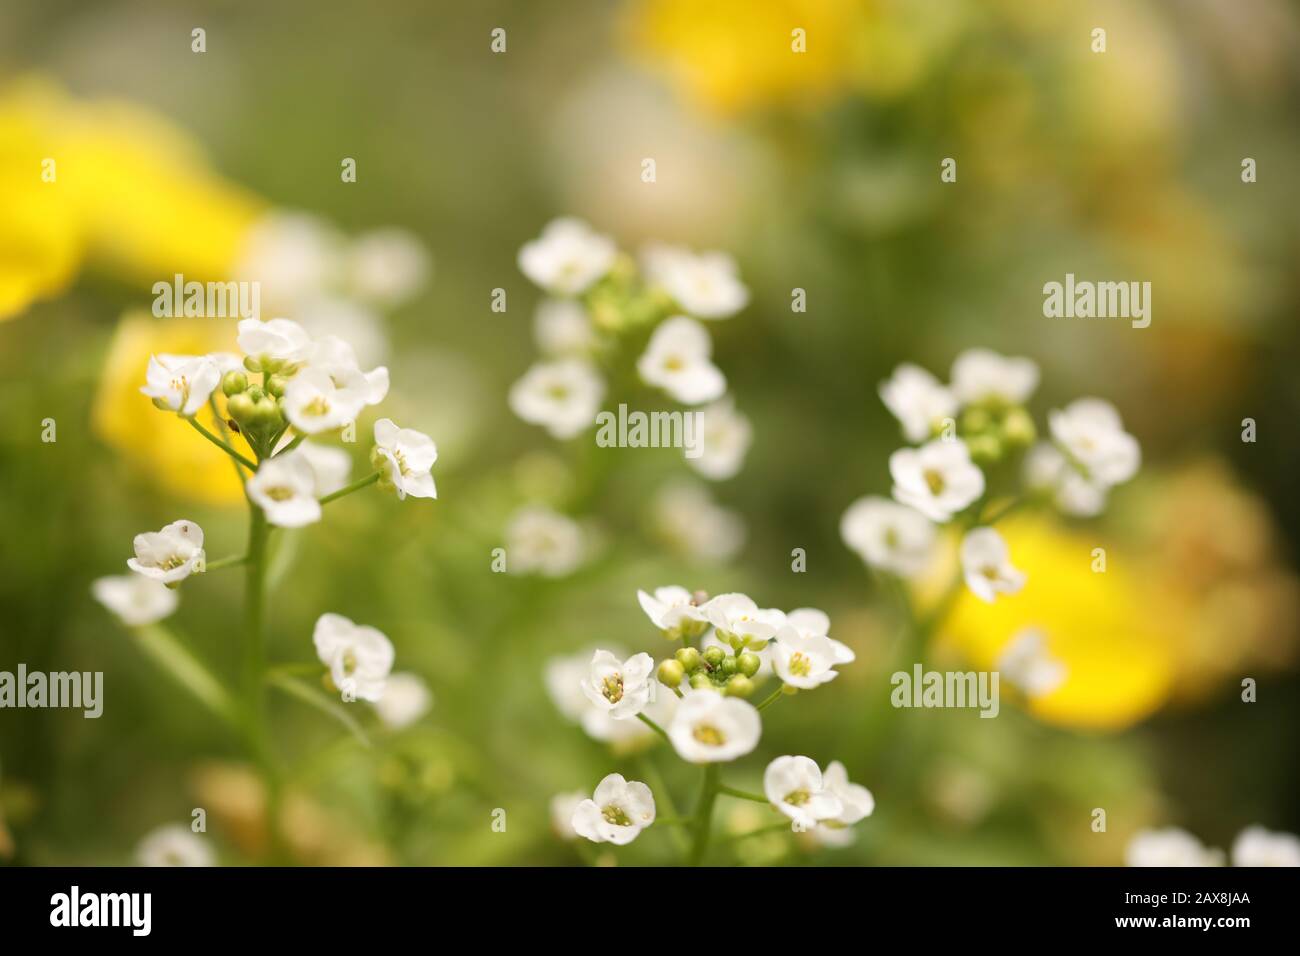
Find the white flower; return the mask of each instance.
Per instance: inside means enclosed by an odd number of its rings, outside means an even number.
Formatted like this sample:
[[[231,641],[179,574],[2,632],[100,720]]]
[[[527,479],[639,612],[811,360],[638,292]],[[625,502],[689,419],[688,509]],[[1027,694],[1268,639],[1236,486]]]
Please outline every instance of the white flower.
[[[640,713],[656,690],[652,677],[655,667],[654,661],[647,653],[637,653],[622,663],[608,650],[597,650],[592,657],[587,678],[581,682],[581,690],[592,703],[615,719],[628,719]]]
[[[596,343],[596,336],[592,324],[584,307],[576,301],[565,299],[544,299],[538,305],[534,315],[534,337],[540,352],[549,356],[580,355],[589,352]]]
[[[613,718],[608,711],[599,708],[587,701],[584,694],[585,710],[578,719],[585,733],[594,740],[606,743],[617,749],[641,745],[652,740],[656,734],[648,725],[638,719],[625,720]],[[675,714],[679,700],[671,690],[656,680],[648,702],[642,713],[660,726],[667,726]]]
[[[562,218],[551,221],[544,229],[541,237],[524,244],[518,255],[518,267],[529,279],[550,293],[563,296],[574,296],[581,293],[609,272],[617,256],[617,248],[609,237],[595,233],[585,222],[572,218]]]
[[[382,699],[395,656],[392,644],[384,634],[373,627],[359,626],[347,618],[337,614],[326,613],[319,618],[314,628],[313,641],[319,660],[328,667],[333,684],[346,695],[350,691],[353,697],[375,702]]]
[[[1231,852],[1233,865],[1239,867],[1300,867],[1300,837],[1289,833],[1273,832],[1259,826],[1251,826],[1242,831],[1234,841]]]
[[[316,496],[316,475],[308,459],[295,451],[287,454],[270,458],[261,463],[256,474],[246,482],[245,490],[250,500],[262,509],[269,523],[278,527],[293,528],[302,527],[320,520],[322,513],[321,506]]]
[[[656,530],[670,545],[692,558],[718,562],[726,561],[739,551],[744,542],[746,532],[743,520],[738,514],[715,503],[705,487],[691,482],[676,481],[665,484],[654,500],[652,520]]]
[[[847,650],[842,644],[836,646],[824,635],[804,634],[788,623],[783,625],[776,631],[771,651],[774,670],[784,683],[803,689],[811,689],[832,680],[838,675],[834,668],[840,661],[841,652]]]
[[[572,791],[557,794],[552,797],[549,804],[552,829],[559,838],[566,840],[575,840],[579,836],[573,826],[573,817],[579,806],[589,798],[584,791]]]
[[[168,587],[159,580],[139,574],[100,577],[92,583],[92,591],[94,598],[128,626],[142,626],[164,619],[174,612],[179,602],[177,591]]]
[[[161,407],[191,418],[205,405],[220,382],[222,374],[219,364],[210,356],[193,356],[162,354],[150,356],[146,374],[147,384],[139,390]]]
[[[154,829],[141,840],[136,851],[136,858],[139,865],[147,867],[209,867],[214,865],[215,857],[207,840],[191,831],[189,827],[178,824],[169,824]]]
[[[1049,413],[1049,424],[1053,438],[1083,471],[1086,478],[1103,486],[1110,486],[1127,481],[1135,475],[1140,465],[1140,448],[1136,440],[1124,430],[1119,414],[1109,402],[1094,398],[1083,398],[1073,402],[1063,410],[1054,410]]]
[[[1062,452],[1051,443],[1041,442],[1034,446],[1026,455],[1023,467],[1025,485],[1033,490],[1050,494],[1058,507],[1063,513],[1078,517],[1091,517],[1101,513],[1105,506],[1108,487],[1089,480],[1071,464]]]
[[[729,642],[751,644],[760,647],[773,637],[784,622],[784,614],[780,610],[759,608],[751,598],[741,593],[725,593],[714,597],[704,604],[701,609],[704,615],[717,631],[720,638]]]
[[[728,317],[745,307],[749,298],[748,290],[739,279],[736,264],[731,256],[722,252],[693,253],[688,249],[652,243],[644,249],[641,256],[643,269],[649,282],[662,287],[684,311],[704,319],[719,319]]]
[[[389,391],[389,373],[386,367],[380,365],[368,372],[361,369],[354,350],[345,340],[335,335],[325,335],[313,344],[309,352],[307,361],[310,368],[327,371],[338,390],[354,403],[359,399],[359,407],[381,403]]]
[[[841,536],[848,547],[855,552],[870,566],[905,577],[913,577],[924,571],[932,560],[937,534],[935,526],[929,519],[914,509],[878,496],[866,496],[854,502],[845,512],[840,523]]]
[[[615,773],[607,776],[599,783],[591,799],[583,800],[573,813],[572,827],[577,834],[593,842],[608,842],[617,845],[625,845],[635,839],[642,830],[654,822],[656,811],[654,799],[650,788],[641,782],[625,780],[620,774]]]
[[[306,460],[312,470],[314,481],[313,495],[318,498],[323,497],[341,489],[346,486],[352,467],[351,457],[341,449],[304,440],[292,451],[286,453],[286,457],[297,456]]]
[[[520,574],[537,573],[547,577],[562,577],[574,571],[584,560],[586,550],[583,531],[579,525],[570,518],[540,506],[528,506],[517,511],[510,520],[505,530],[507,567],[510,573]]]
[[[983,473],[971,460],[966,444],[958,440],[934,440],[916,449],[907,448],[898,450],[891,455],[889,465],[894,482],[893,495],[896,500],[915,509],[933,521],[944,522],[977,500],[984,493],[985,483]]]
[[[827,767],[823,775],[823,783],[826,790],[838,798],[842,806],[841,813],[828,821],[823,821],[824,825],[850,826],[871,815],[875,808],[875,802],[872,794],[866,787],[850,782],[845,766],[839,761],[832,761]]]
[[[534,364],[510,389],[508,400],[511,410],[524,421],[545,427],[551,436],[558,439],[571,438],[593,425],[605,390],[605,382],[591,363],[576,357]]]
[[[436,486],[430,470],[437,459],[436,445],[430,437],[416,430],[398,427],[392,420],[384,418],[377,420],[374,427],[375,453],[387,463],[387,478],[394,486],[400,499],[404,500],[408,496],[419,498],[436,498]]]
[[[664,632],[669,639],[675,640],[685,637],[692,640],[708,628],[708,620],[700,607],[696,605],[693,593],[680,586],[666,586],[655,589],[653,596],[642,590],[638,590],[637,595],[640,605],[655,626]]]
[[[164,526],[160,531],[136,535],[133,542],[135,557],[127,561],[128,567],[135,572],[168,585],[174,585],[202,568],[205,561],[203,546],[204,535],[200,526],[189,520],[180,520]]]
[[[429,270],[429,258],[420,241],[408,231],[396,228],[387,228],[366,233],[356,238],[348,252],[348,267],[353,291],[364,299],[384,305],[395,305],[411,297],[425,283]]]
[[[1010,563],[1009,550],[1003,537],[992,527],[977,527],[964,535],[960,548],[960,558],[966,584],[977,597],[988,603],[993,603],[998,593],[1013,595],[1019,592],[1025,584],[1026,575]]]
[[[829,637],[830,623],[829,617],[823,611],[813,608],[799,608],[785,614],[784,623],[792,627],[802,636],[809,637],[818,636],[827,638],[832,649],[837,664],[851,664],[856,658],[855,653],[846,645]]]
[[[312,338],[300,324],[285,318],[275,318],[265,321],[249,318],[238,322],[238,346],[247,356],[258,358],[264,357],[291,363],[306,360],[313,346]]]
[[[761,719],[755,707],[744,700],[724,696],[710,690],[700,690],[688,694],[680,703],[666,731],[679,756],[692,763],[727,762],[748,754],[757,746],[761,735]]]
[[[385,725],[394,730],[402,729],[414,723],[428,712],[433,702],[432,694],[424,680],[416,674],[402,672],[390,674],[382,695],[374,704],[374,708]]]
[[[1013,637],[999,654],[994,667],[1008,682],[1017,687],[1030,697],[1044,696],[1057,689],[1066,679],[1067,670],[1063,662],[1051,655],[1046,646],[1046,638],[1042,631],[1034,628],[1026,628]]]
[[[341,428],[353,422],[366,404],[366,397],[371,391],[359,369],[338,377],[325,368],[307,368],[297,372],[287,383],[283,398],[283,407],[286,418],[300,432],[311,435]]]
[[[645,351],[637,361],[637,368],[643,380],[650,385],[663,388],[671,397],[687,405],[709,402],[722,396],[726,389],[726,381],[721,371],[710,360],[712,345],[707,331],[702,324],[688,317],[679,315],[667,318],[653,331]]]
[[[1208,849],[1193,835],[1175,826],[1159,830],[1150,829],[1138,831],[1130,840],[1125,850],[1125,864],[1130,867],[1209,867],[1222,865],[1222,851]]]
[[[951,390],[956,399],[964,405],[989,401],[1013,405],[1022,405],[1036,389],[1039,379],[1038,366],[1029,358],[1009,358],[987,349],[977,348],[964,352],[955,360],[951,372]]]
[[[685,457],[688,465],[705,477],[715,481],[727,480],[739,472],[752,441],[752,427],[748,418],[736,410],[731,398],[724,398],[705,407],[702,411],[702,451],[697,458]]]
[[[908,441],[917,443],[927,440],[942,426],[943,420],[954,415],[958,407],[956,398],[928,371],[910,363],[903,363],[895,369],[891,378],[879,385],[879,395],[887,408],[901,424],[904,435]]]
[[[805,756],[781,756],[770,762],[765,770],[763,781],[764,794],[777,809],[791,819],[796,830],[803,831],[810,829],[821,821],[839,816],[845,808],[837,796],[825,790],[822,773],[815,761]]]

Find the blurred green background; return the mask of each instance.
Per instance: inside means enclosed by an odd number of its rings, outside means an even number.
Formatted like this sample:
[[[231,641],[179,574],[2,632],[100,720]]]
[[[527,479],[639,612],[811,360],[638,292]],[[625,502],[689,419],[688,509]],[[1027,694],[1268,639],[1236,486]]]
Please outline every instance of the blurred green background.
[[[394,389],[381,411],[439,442],[436,503],[357,495],[291,538],[271,610],[273,659],[310,662],[312,622],[328,609],[382,629],[437,699],[427,718],[366,748],[293,698],[272,697],[276,744],[290,773],[295,859],[302,863],[515,864],[673,861],[671,841],[655,832],[603,857],[552,833],[549,798],[655,760],[680,804],[694,793],[697,775],[662,749],[614,754],[556,711],[542,679],[549,660],[597,645],[664,653],[634,594],[664,584],[749,593],[763,606],[824,608],[859,659],[832,684],[772,710],[759,751],[727,770],[734,785],[756,788],[767,759],[786,752],[842,760],[878,801],[851,848],[826,850],[780,834],[723,844],[714,862],[850,864],[1116,864],[1135,829],[1172,822],[1221,847],[1249,823],[1297,831],[1296,500],[1300,123],[1300,11],[1291,3],[771,2],[241,4],[8,0],[0,20],[0,360],[0,669],[103,670],[107,702],[99,721],[68,711],[0,711],[0,855],[9,864],[128,863],[142,834],[204,806],[222,863],[262,860],[257,786],[236,743],[151,664],[89,592],[94,578],[123,572],[133,534],[187,516],[206,529],[210,558],[241,549],[245,515],[211,473],[228,467],[216,454],[185,458],[183,426],[133,393],[162,337],[230,334],[129,317],[173,271],[221,273],[233,237],[263,208],[311,211],[349,234],[396,225],[416,235],[432,257],[431,281],[383,320]],[[1088,394],[1112,400],[1143,447],[1143,471],[1095,522],[1039,518],[1054,554],[1105,543],[1127,583],[1118,632],[1075,642],[1121,672],[1134,646],[1162,675],[1138,706],[1099,689],[1066,715],[893,712],[886,703],[897,617],[838,534],[839,515],[859,495],[888,492],[887,455],[902,442],[875,388],[903,360],[945,375],[954,356],[975,345],[1033,358],[1042,370],[1036,413]],[[744,547],[722,563],[665,540],[649,503],[667,482],[691,476],[675,454],[555,442],[510,414],[504,395],[535,357],[531,312],[541,296],[516,269],[517,248],[563,214],[581,216],[631,250],[651,238],[732,252],[753,295],[747,310],[711,327],[717,359],[756,434],[743,471],[708,492],[747,525]],[[538,499],[583,520],[599,544],[580,570],[556,579],[491,573],[491,552],[518,507]],[[215,573],[185,586],[175,629],[219,674],[235,673],[240,577]],[[1043,318],[1041,285],[1065,275],[1153,282],[1153,324]],[[87,192],[71,211],[49,207],[29,164],[51,133],[86,146]],[[1026,568],[1058,595],[1060,629],[1080,617],[1066,570]],[[983,626],[976,610],[960,615],[940,660],[962,661]],[[760,810],[726,806],[719,825],[743,832]],[[122,119],[110,102],[131,103],[162,130]],[[790,28],[808,30],[807,59],[791,61]],[[1238,699],[1245,676],[1260,681],[1258,703]],[[958,159],[957,183],[939,181],[942,158]],[[1092,808],[1108,809],[1108,833],[1090,831]],[[357,183],[340,182],[341,158],[357,159]],[[640,182],[641,158],[657,159],[657,183]],[[1095,26],[1108,29],[1107,53],[1089,50]],[[1258,161],[1258,183],[1241,182],[1242,158]],[[791,289],[807,290],[807,313],[790,312]],[[807,572],[791,573],[791,549],[807,550]],[[495,27],[508,31],[504,55],[488,48]],[[41,442],[43,419],[56,419],[58,442]],[[1240,440],[1245,417],[1258,422],[1258,442]],[[206,29],[207,52],[191,52],[193,28]],[[507,291],[507,312],[490,310],[494,288]]]

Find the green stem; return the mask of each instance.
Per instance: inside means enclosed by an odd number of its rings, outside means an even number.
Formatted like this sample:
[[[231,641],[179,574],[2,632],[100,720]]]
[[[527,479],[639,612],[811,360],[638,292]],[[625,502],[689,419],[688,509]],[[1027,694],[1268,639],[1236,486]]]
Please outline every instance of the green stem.
[[[195,418],[187,418],[189,424],[208,440],[234,459],[237,463],[241,464],[252,472],[256,472],[257,468],[256,464],[241,454],[228,444],[199,424]]]
[[[270,678],[269,683],[338,721],[365,746],[371,746],[370,741],[361,726],[352,715],[347,712],[345,705],[337,702],[326,696],[323,690],[300,679],[286,674],[277,674]]]
[[[184,646],[166,626],[157,623],[130,629],[135,641],[142,650],[214,714],[238,729],[237,711],[227,691],[205,666]]]
[[[783,695],[785,685],[781,684],[776,688],[774,692],[757,705],[756,710],[761,711],[772,704]]]
[[[723,785],[718,785],[718,793],[737,798],[759,803],[766,805],[770,805],[768,798],[762,795],[752,793]]]
[[[265,713],[266,625],[265,611],[267,550],[270,529],[262,509],[250,501],[250,521],[246,561],[245,628],[242,667],[245,724],[251,752],[260,767],[266,791],[266,820],[273,859],[280,856],[282,849],[280,826],[281,786],[272,751]]]
[[[381,472],[377,471],[347,486],[321,498],[319,503],[322,505],[366,487],[378,481],[382,474]]]
[[[289,453],[300,445],[306,438],[306,434],[299,434],[294,438],[285,447],[274,453],[273,457],[277,457]]]
[[[765,825],[749,831],[732,835],[728,838],[728,842],[734,842],[750,838],[755,836],[764,835],[777,832],[783,832],[788,833],[793,832],[791,823],[788,819],[783,822]]]
[[[210,571],[217,570],[222,568],[244,564],[247,560],[247,555],[233,555],[206,564],[205,571]]]
[[[209,398],[209,406],[214,418],[221,439],[229,445],[230,433],[225,421],[219,413],[214,392]],[[232,466],[241,484],[246,480],[245,470],[237,460],[232,459]]]
[[[711,831],[711,821],[713,808],[719,791],[718,782],[718,767],[715,762],[705,765],[702,787],[695,814],[695,835],[689,859],[690,866],[700,866],[707,853]]]
[[[665,730],[661,726],[651,719],[643,714],[637,714],[638,719],[649,727],[667,742],[672,743]]]

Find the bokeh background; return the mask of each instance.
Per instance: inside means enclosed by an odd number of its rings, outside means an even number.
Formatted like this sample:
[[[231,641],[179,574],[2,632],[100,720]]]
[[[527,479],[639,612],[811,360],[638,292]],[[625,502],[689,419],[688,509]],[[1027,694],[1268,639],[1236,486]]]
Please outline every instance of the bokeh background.
[[[367,327],[395,385],[380,413],[428,432],[439,444],[436,503],[354,495],[286,545],[272,607],[272,657],[310,662],[312,622],[326,609],[381,628],[437,698],[423,720],[366,748],[293,698],[272,697],[276,742],[289,773],[293,859],[305,863],[496,864],[672,861],[672,842],[656,832],[603,857],[552,832],[549,799],[652,758],[681,802],[697,779],[661,748],[611,750],[558,712],[542,679],[549,660],[599,644],[663,654],[634,591],[664,584],[751,593],[761,605],[822,607],[859,658],[831,685],[771,710],[759,751],[728,770],[729,783],[756,789],[767,758],[786,752],[842,760],[878,801],[853,846],[832,850],[779,834],[725,843],[715,862],[818,864],[1117,864],[1136,829],[1174,823],[1221,847],[1247,824],[1300,830],[1297,790],[1297,386],[1300,229],[1300,11],[1282,0],[1052,3],[872,0],[278,3],[6,0],[0,26],[0,669],[103,670],[107,701],[99,721],[68,711],[0,711],[0,860],[11,864],[128,863],[142,834],[203,807],[222,863],[264,860],[259,787],[236,743],[156,668],[89,592],[94,578],[123,572],[133,534],[187,516],[206,528],[210,557],[242,548],[243,508],[227,462],[137,392],[149,352],[227,348],[234,323],[150,317],[154,281],[231,275],[254,224],[270,210],[305,210],[349,235],[395,225],[418,236],[432,262],[423,290]],[[945,374],[954,356],[973,345],[1031,357],[1043,368],[1036,413],[1090,393],[1113,400],[1144,448],[1143,472],[1093,521],[1033,514],[1006,531],[1036,589],[1032,603],[957,607],[930,663],[987,666],[998,643],[1027,616],[1047,627],[1079,682],[1051,705],[980,721],[972,712],[898,712],[887,707],[899,618],[837,533],[840,514],[860,494],[888,492],[887,455],[902,442],[875,389],[901,360]],[[753,295],[749,308],[710,329],[737,402],[754,423],[755,440],[741,474],[704,491],[745,525],[743,545],[720,549],[666,524],[654,501],[674,481],[705,485],[674,454],[555,442],[509,413],[505,392],[535,358],[531,314],[540,295],[516,269],[517,248],[557,214],[580,215],[630,249],[651,238],[732,252]],[[587,559],[559,577],[492,574],[491,555],[516,509],[533,501],[573,515],[588,533]],[[235,673],[241,578],[216,573],[185,586],[175,629],[219,674]],[[1153,283],[1153,324],[1044,319],[1041,286],[1066,274]],[[719,825],[737,834],[763,821],[761,807],[723,805]],[[41,157],[60,156],[58,191],[38,179]],[[1109,550],[1104,584],[1088,568],[1096,546]],[[791,28],[807,29],[808,53],[790,54]],[[958,182],[940,183],[942,158],[958,159]],[[357,159],[357,183],[340,182],[341,158]],[[1258,702],[1240,701],[1243,677],[1259,681]],[[656,158],[657,183],[640,181],[641,158]],[[1258,183],[1241,182],[1242,158],[1258,161]],[[1108,52],[1090,52],[1095,26],[1108,30]],[[791,549],[806,549],[807,572],[791,573]],[[507,53],[488,49],[496,27],[507,30]],[[793,288],[807,290],[807,312],[790,311]],[[1089,827],[1095,807],[1108,810],[1107,833]],[[490,310],[492,289],[507,290],[507,312]],[[191,52],[193,28],[206,29],[207,52]],[[57,442],[40,441],[44,419],[57,421]]]

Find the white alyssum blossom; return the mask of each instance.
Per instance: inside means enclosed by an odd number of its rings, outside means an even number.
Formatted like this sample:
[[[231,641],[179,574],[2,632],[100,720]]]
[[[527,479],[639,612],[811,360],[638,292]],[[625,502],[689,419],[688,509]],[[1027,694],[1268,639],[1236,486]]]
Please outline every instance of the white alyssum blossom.
[[[360,407],[379,404],[387,395],[390,383],[389,372],[386,366],[379,366],[367,372],[361,368],[354,349],[347,341],[335,335],[326,335],[313,343],[308,355],[308,368],[327,372],[345,401]]]
[[[370,387],[359,370],[339,376],[324,368],[307,368],[297,372],[286,384],[283,399],[283,408],[286,417],[296,430],[305,434],[312,435],[343,428],[354,421],[367,403]]]
[[[511,517],[505,531],[507,571],[514,574],[539,574],[546,577],[562,577],[575,571],[586,558],[586,540],[582,527],[573,519],[545,507],[533,505],[522,508]]]
[[[666,484],[655,497],[652,508],[652,522],[656,531],[669,545],[693,559],[718,562],[727,561],[739,551],[745,540],[746,530],[743,518],[739,514],[716,503],[705,487],[693,482],[674,481]]]
[[[735,409],[733,402],[728,396],[701,409],[701,452],[697,458],[685,457],[689,466],[708,479],[718,481],[729,479],[739,472],[752,442],[753,432],[749,419]]]
[[[426,683],[419,675],[407,672],[397,672],[389,676],[382,695],[373,705],[382,722],[391,729],[400,730],[413,724],[430,711],[433,703],[433,696]]]
[[[761,736],[761,718],[756,708],[742,699],[724,696],[711,690],[690,691],[680,702],[666,732],[679,756],[690,763],[728,762],[755,750]]]
[[[964,405],[992,402],[1007,405],[1023,405],[1033,393],[1039,383],[1039,369],[1031,359],[1020,357],[1005,357],[989,349],[978,348],[965,351],[955,359],[951,372],[951,391],[955,398]]]
[[[96,600],[128,626],[144,626],[166,618],[176,610],[180,598],[176,590],[168,587],[159,580],[139,574],[100,577],[92,583],[92,593]]]
[[[830,646],[837,664],[851,664],[856,658],[854,651],[842,642],[829,637],[830,619],[826,613],[817,608],[798,608],[787,613],[784,618],[784,624],[794,628],[799,635],[806,637],[826,637]]]
[[[586,223],[574,218],[560,218],[552,221],[544,228],[540,237],[525,244],[518,254],[518,267],[530,280],[553,295],[575,296],[583,292],[611,270],[617,255],[617,247],[609,237],[594,232]]]
[[[777,809],[791,819],[796,830],[805,831],[817,825],[820,821],[835,818],[845,810],[839,798],[825,789],[823,774],[815,761],[808,757],[788,755],[775,758],[766,767],[763,779],[764,794]]]
[[[146,374],[146,385],[139,390],[153,399],[157,405],[185,417],[193,417],[207,402],[220,383],[222,374],[219,363],[209,356],[195,356],[161,354],[150,356]]]
[[[582,689],[583,682],[588,679],[595,648],[550,659],[545,667],[544,680],[548,695],[558,710],[568,719],[579,724],[592,739],[615,746],[639,744],[652,738],[655,732],[640,720],[621,720],[611,717],[609,711],[593,703]],[[661,726],[667,726],[675,713],[679,699],[666,687],[656,681],[642,713]],[[610,653],[622,660],[627,652],[620,648],[610,648]]]
[[[568,439],[593,426],[605,391],[605,382],[593,365],[584,359],[571,357],[534,364],[510,389],[508,399],[511,410],[524,421],[545,427],[551,436],[558,439]]]
[[[589,798],[584,791],[570,791],[556,794],[552,797],[549,803],[550,818],[552,829],[556,836],[563,840],[574,840],[579,836],[573,825],[573,817],[579,806]]]
[[[1234,841],[1231,851],[1232,864],[1237,867],[1300,867],[1300,837],[1289,833],[1270,831],[1258,825],[1244,829]]]
[[[881,383],[878,390],[883,403],[899,422],[907,441],[917,443],[927,440],[940,430],[945,419],[951,418],[958,409],[958,402],[951,392],[938,381],[930,372],[911,363],[903,363],[895,369],[890,379]]]
[[[776,630],[771,648],[773,667],[777,675],[784,683],[803,689],[811,689],[832,680],[839,674],[833,668],[841,662],[842,653],[848,650],[843,644],[833,643],[824,635],[806,634],[787,623]]]
[[[1030,489],[1050,496],[1062,513],[1078,517],[1091,517],[1099,514],[1105,509],[1108,487],[1089,480],[1075,467],[1057,447],[1047,442],[1039,442],[1026,454],[1023,466],[1024,483]]]
[[[1135,438],[1124,430],[1119,414],[1113,405],[1101,399],[1085,398],[1072,402],[1063,410],[1054,410],[1049,413],[1049,424],[1052,436],[1059,446],[1083,472],[1088,480],[1105,487],[1109,487],[1129,480],[1137,473],[1141,458],[1140,448]]]
[[[316,475],[307,457],[299,454],[297,449],[293,452],[263,460],[256,473],[246,482],[245,490],[250,500],[262,509],[268,522],[279,527],[292,528],[302,527],[320,520],[322,513],[321,506],[316,496]]]
[[[655,802],[650,788],[642,782],[625,780],[622,775],[615,773],[606,776],[597,786],[592,798],[582,801],[573,813],[572,827],[577,834],[593,842],[606,842],[618,845],[625,845],[635,839],[643,829],[653,824],[656,813]]]
[[[429,256],[418,238],[406,230],[397,228],[385,228],[361,234],[351,243],[346,254],[350,289],[363,299],[385,306],[394,306],[410,298],[425,284],[429,271]]]
[[[1045,696],[1060,687],[1067,677],[1066,665],[1048,651],[1046,636],[1038,628],[1026,628],[1015,635],[1002,650],[995,661],[994,668],[1006,680],[1030,697]]]
[[[608,650],[597,650],[592,657],[587,677],[581,683],[581,689],[591,703],[615,719],[621,720],[634,717],[641,712],[657,689],[653,678],[655,663],[648,653],[638,653],[622,662]]]
[[[644,352],[637,361],[638,372],[646,383],[663,389],[674,399],[688,405],[702,404],[720,398],[726,390],[725,376],[711,361],[712,345],[708,332],[701,323],[688,317],[679,315],[666,318],[653,332]]]
[[[1137,832],[1130,840],[1125,850],[1125,865],[1132,867],[1213,867],[1222,865],[1224,853],[1220,850],[1206,848],[1195,836],[1180,828],[1171,827],[1162,829],[1148,829]]]
[[[173,586],[204,567],[206,559],[203,547],[204,535],[200,526],[190,520],[178,520],[167,525],[157,532],[137,534],[133,541],[135,556],[127,561],[127,565],[132,571],[165,584]]]
[[[915,509],[933,521],[945,522],[977,500],[984,492],[985,480],[982,472],[971,460],[967,446],[961,440],[940,440],[930,442],[917,449],[905,448],[894,452],[889,459],[890,472],[894,482],[892,493],[896,500]]]
[[[376,702],[383,698],[395,655],[393,646],[385,635],[373,627],[357,625],[349,619],[334,613],[325,613],[317,620],[313,634],[313,642],[320,661],[328,667],[333,684],[346,696]]]
[[[741,593],[724,593],[711,598],[701,609],[706,618],[715,628],[720,638],[731,643],[742,643],[760,647],[773,637],[784,622],[785,616],[779,609],[759,608],[751,598]]]
[[[285,455],[302,457],[312,469],[314,481],[313,493],[318,499],[346,487],[351,472],[352,464],[351,457],[341,449],[304,440],[293,450]]]
[[[1001,534],[992,527],[976,527],[964,536],[960,548],[960,561],[967,586],[979,599],[992,604],[999,593],[1013,595],[1022,590],[1027,576],[1011,564],[1009,549]]]
[[[374,431],[376,464],[386,468],[386,479],[394,486],[399,498],[403,500],[408,496],[419,498],[437,498],[436,489],[431,469],[437,458],[436,444],[428,435],[413,429],[398,427],[391,419],[383,418],[375,422]]]
[[[312,338],[302,326],[288,318],[274,318],[269,320],[245,319],[238,323],[238,346],[246,355],[256,358],[266,358],[293,363],[306,361],[314,345]]]
[[[821,821],[823,827],[834,829],[842,827],[849,827],[872,814],[875,808],[874,797],[869,789],[861,785],[853,783],[849,780],[847,770],[841,761],[832,761],[826,768],[823,774],[823,782],[825,789],[839,799],[842,809],[840,813],[828,820]]]
[[[644,249],[641,256],[643,269],[649,282],[660,287],[687,313],[705,319],[720,319],[730,317],[746,306],[749,299],[748,290],[740,280],[734,259],[728,254],[716,251],[696,254],[688,249],[652,243]]]
[[[869,566],[904,577],[913,577],[925,571],[934,557],[937,532],[935,525],[925,516],[915,509],[878,496],[865,496],[855,501],[841,517],[840,535],[848,547],[859,555]]]
[[[208,841],[181,824],[168,824],[155,829],[142,838],[136,849],[136,859],[139,865],[146,867],[209,867],[215,865],[215,856]]]
[[[583,355],[593,350],[597,340],[594,327],[584,307],[574,300],[547,298],[539,303],[534,314],[534,339],[540,351],[547,356]]]
[[[663,586],[655,589],[653,595],[641,590],[637,591],[638,602],[653,624],[670,639],[677,640],[683,637],[692,639],[703,633],[708,627],[708,619],[696,601],[696,596],[685,588],[678,586]]]

